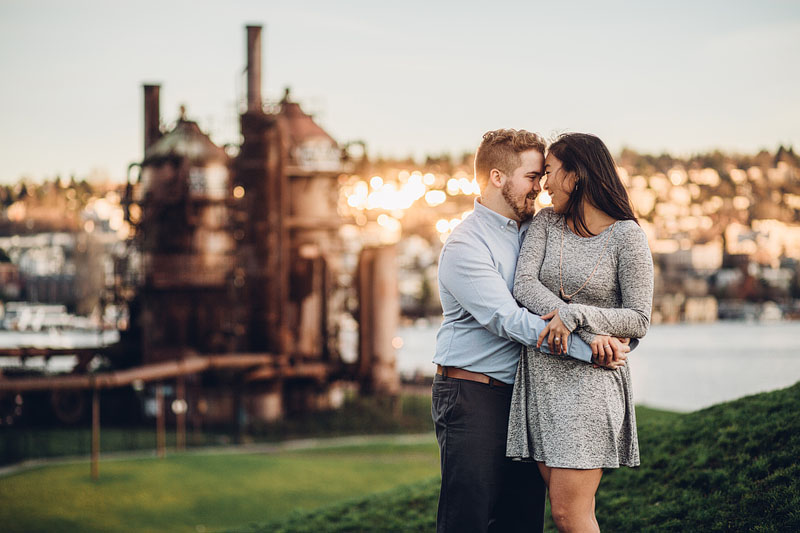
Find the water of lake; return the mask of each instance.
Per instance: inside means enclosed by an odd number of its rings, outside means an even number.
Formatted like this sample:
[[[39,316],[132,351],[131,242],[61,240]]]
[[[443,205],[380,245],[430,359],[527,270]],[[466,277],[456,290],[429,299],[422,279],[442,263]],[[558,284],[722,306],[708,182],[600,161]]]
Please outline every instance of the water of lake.
[[[782,388],[800,381],[800,322],[757,324],[738,322],[720,322],[711,324],[654,325],[629,359],[636,402],[643,405],[679,411],[690,411],[751,394]],[[398,369],[406,376],[417,374],[432,376],[434,371],[432,360],[438,323],[429,323],[420,326],[399,328],[398,334],[403,340],[403,346],[398,352]],[[64,334],[54,332],[20,333],[0,331],[0,349],[22,345],[72,348],[113,344],[119,339],[117,331],[98,332],[71,332]],[[71,357],[55,358],[48,363],[48,371],[65,371],[75,364]],[[44,359],[32,358],[27,365],[44,368]],[[15,364],[15,360],[0,357],[0,367]]]
[[[800,381],[800,322],[763,323],[720,322],[711,324],[654,325],[629,359],[636,404],[678,411],[691,411],[744,396],[786,387]],[[434,367],[431,362],[438,324],[401,328],[398,332],[404,343],[398,354],[398,367],[404,375],[433,375]]]

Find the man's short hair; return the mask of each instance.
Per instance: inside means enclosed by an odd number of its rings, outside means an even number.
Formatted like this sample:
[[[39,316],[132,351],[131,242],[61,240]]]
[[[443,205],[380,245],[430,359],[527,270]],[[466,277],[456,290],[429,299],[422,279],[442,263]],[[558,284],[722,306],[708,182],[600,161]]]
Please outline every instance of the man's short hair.
[[[475,177],[481,189],[488,183],[488,178],[492,169],[497,169],[505,174],[509,175],[521,165],[521,153],[530,150],[537,150],[544,156],[546,144],[543,138],[537,134],[525,130],[505,129],[498,129],[485,133],[475,155]]]

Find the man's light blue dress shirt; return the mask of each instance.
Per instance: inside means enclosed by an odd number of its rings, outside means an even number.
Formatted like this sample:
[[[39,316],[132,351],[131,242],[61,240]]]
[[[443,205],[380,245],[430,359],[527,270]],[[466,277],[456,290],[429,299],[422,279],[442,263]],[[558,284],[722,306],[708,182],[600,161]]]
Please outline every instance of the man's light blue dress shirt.
[[[517,259],[529,222],[523,223],[519,229],[517,222],[501,215],[484,206],[476,199],[474,205],[474,212],[455,228],[442,249],[439,262],[438,281],[443,313],[443,322],[437,334],[436,351],[433,362],[440,365],[457,367],[484,374],[506,383],[513,384],[521,350],[520,344],[534,346],[546,322],[519,305],[512,295]],[[592,357],[591,348],[575,334],[568,336],[568,355],[589,363]],[[541,349],[547,351],[546,340]]]

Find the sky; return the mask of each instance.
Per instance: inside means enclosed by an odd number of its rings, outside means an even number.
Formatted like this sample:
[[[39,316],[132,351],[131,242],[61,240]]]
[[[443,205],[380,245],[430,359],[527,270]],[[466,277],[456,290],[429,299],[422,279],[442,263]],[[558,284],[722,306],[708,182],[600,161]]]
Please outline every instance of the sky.
[[[550,136],[570,130],[598,134],[614,153],[626,145],[643,152],[686,155],[716,148],[747,153],[800,143],[800,2],[792,1],[527,1],[276,1],[72,1],[0,0],[0,183],[14,182],[24,176],[37,182],[57,175],[124,180],[128,165],[143,158],[142,83],[161,83],[161,118],[168,125],[177,119],[180,104],[218,144],[239,142],[237,103],[245,100],[246,24],[263,24],[263,92],[267,99],[278,100],[288,85],[294,97],[338,141],[364,140],[371,156],[401,157],[473,151],[484,131],[504,127],[523,128]]]

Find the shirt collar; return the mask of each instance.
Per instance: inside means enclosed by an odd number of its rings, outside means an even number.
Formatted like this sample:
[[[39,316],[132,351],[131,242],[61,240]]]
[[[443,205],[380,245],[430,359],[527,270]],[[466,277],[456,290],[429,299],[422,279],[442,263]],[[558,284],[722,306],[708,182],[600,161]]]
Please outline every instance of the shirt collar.
[[[479,197],[476,197],[474,201],[474,213],[484,222],[490,225],[496,226],[503,229],[510,227],[517,231],[518,226],[517,221],[506,217],[492,210],[480,203]],[[525,232],[530,224],[530,219],[519,225],[519,233]]]

